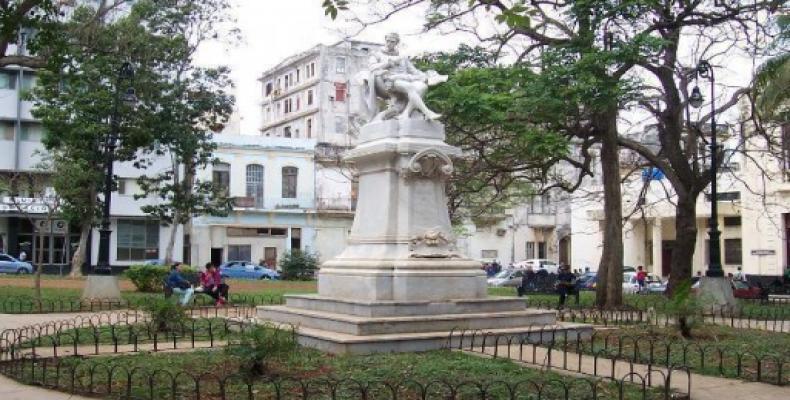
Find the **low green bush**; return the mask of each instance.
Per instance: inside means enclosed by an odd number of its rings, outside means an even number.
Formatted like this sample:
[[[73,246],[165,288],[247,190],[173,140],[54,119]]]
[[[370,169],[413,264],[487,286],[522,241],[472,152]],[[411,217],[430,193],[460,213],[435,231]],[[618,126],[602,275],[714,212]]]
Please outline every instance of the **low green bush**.
[[[237,343],[232,344],[226,348],[226,353],[240,358],[242,362],[240,370],[253,376],[261,376],[269,372],[271,361],[286,359],[299,349],[293,330],[287,330],[270,323],[261,323],[242,333]]]
[[[318,259],[316,255],[312,253],[294,249],[292,251],[284,253],[280,260],[280,265],[282,273],[282,279],[287,280],[309,280],[313,278],[318,267]]]
[[[152,299],[144,304],[143,309],[148,313],[155,328],[160,332],[175,331],[180,329],[184,323],[188,321],[189,317],[183,307],[179,306],[176,302],[166,299],[156,298],[158,299]]]
[[[162,284],[170,272],[170,267],[166,266],[146,265],[136,265],[129,268],[125,273],[135,286],[138,291],[152,293],[162,291]],[[182,277],[196,285],[198,272],[189,266],[182,266]]]

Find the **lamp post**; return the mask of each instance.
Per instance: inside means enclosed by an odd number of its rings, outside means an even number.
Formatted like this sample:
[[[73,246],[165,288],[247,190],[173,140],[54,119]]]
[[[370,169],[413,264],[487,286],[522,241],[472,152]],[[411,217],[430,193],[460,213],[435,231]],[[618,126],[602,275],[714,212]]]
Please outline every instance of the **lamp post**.
[[[718,167],[718,152],[716,118],[715,97],[715,78],[713,70],[710,64],[705,60],[701,60],[698,64],[695,70],[695,79],[698,77],[705,78],[710,82],[711,132],[710,146],[711,160],[710,172],[711,188],[710,194],[711,208],[711,213],[709,221],[709,264],[706,272],[706,276],[711,277],[724,277],[721,261],[721,256],[720,239],[721,233],[718,226],[718,202],[717,189]],[[695,108],[701,108],[705,99],[701,92],[699,87],[695,85],[689,98],[689,104]]]
[[[113,110],[111,117],[110,132],[104,142],[105,160],[105,181],[103,195],[104,199],[102,220],[101,224],[98,261],[93,273],[99,275],[111,275],[111,268],[109,260],[110,250],[111,224],[110,220],[112,187],[113,181],[113,168],[115,152],[119,136],[119,108],[121,101],[130,105],[136,104],[137,98],[134,89],[130,86],[121,93],[121,87],[124,82],[130,83],[134,76],[134,70],[130,63],[124,62],[118,70],[115,87]]]

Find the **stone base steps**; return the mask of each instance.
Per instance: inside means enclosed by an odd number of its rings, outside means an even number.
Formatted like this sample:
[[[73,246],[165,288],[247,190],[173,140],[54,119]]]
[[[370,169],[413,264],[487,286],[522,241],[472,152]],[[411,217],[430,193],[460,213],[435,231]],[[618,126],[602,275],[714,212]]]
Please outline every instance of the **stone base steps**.
[[[354,335],[300,326],[296,328],[299,344],[335,354],[365,354],[387,352],[410,352],[425,351],[462,346],[467,347],[472,343],[476,345],[482,345],[484,340],[493,345],[497,337],[516,342],[520,338],[529,343],[551,342],[555,337],[563,337],[574,338],[578,335],[591,335],[592,329],[591,325],[564,323],[548,325],[495,329],[487,329],[472,336],[472,332],[467,330],[462,337],[460,330],[413,333],[394,333],[370,335]]]
[[[511,297],[492,297],[481,299],[464,299],[441,301],[367,301],[337,299],[311,294],[309,295],[284,295],[285,303],[288,307],[365,317],[391,317],[407,315],[413,316],[422,315],[481,313],[512,311],[521,311],[525,309],[525,303],[523,299]]]
[[[343,334],[366,336],[371,335],[431,332],[458,330],[483,330],[551,325],[555,323],[557,314],[553,311],[525,309],[518,311],[504,311],[500,312],[402,316],[380,317],[363,317],[354,315],[304,309],[287,306],[264,306],[258,308],[257,318],[302,327],[335,332]]]

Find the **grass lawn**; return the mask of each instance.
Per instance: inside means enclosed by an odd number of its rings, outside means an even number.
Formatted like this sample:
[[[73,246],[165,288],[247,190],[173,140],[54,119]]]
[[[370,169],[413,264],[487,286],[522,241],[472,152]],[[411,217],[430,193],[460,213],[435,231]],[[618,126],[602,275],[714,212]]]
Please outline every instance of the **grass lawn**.
[[[267,364],[268,376],[277,380],[286,398],[301,398],[300,381],[309,381],[310,399],[340,399],[361,398],[358,384],[369,387],[368,399],[392,398],[391,393],[388,397],[386,383],[399,388],[399,399],[417,399],[421,389],[417,384],[427,385],[427,398],[447,398],[451,388],[459,390],[456,398],[480,398],[478,383],[487,390],[487,397],[492,399],[509,398],[507,385],[513,387],[520,382],[517,391],[522,399],[535,395],[537,390],[527,385],[528,381],[544,386],[541,399],[563,399],[564,388],[568,387],[570,399],[592,399],[593,393],[592,386],[596,386],[596,398],[617,399],[618,384],[604,381],[591,385],[592,380],[564,376],[521,367],[508,360],[482,358],[458,352],[444,351],[356,356],[334,356],[302,348],[286,357]],[[126,372],[139,368],[132,376],[132,398],[147,397],[152,389],[156,398],[171,398],[173,387],[169,378],[183,371],[194,376],[208,374],[200,380],[200,399],[217,399],[219,391],[218,378],[227,378],[225,392],[228,399],[247,399],[248,389],[244,382],[241,360],[220,350],[164,354],[152,354],[146,353],[124,356],[61,359],[59,377],[52,363],[46,373],[47,383],[51,385],[57,380],[61,387],[69,388],[71,384],[69,369],[77,366],[75,386],[85,392],[92,381],[92,392],[99,393],[108,398],[123,398],[128,378]],[[263,377],[251,377],[252,391],[256,399],[273,399],[275,387]],[[176,382],[177,398],[194,398],[195,381],[182,374]],[[625,399],[643,399],[641,389],[626,384]],[[330,397],[330,379],[341,380],[334,397]],[[649,390],[645,399],[662,398],[658,390]],[[36,380],[41,381],[43,363],[38,362]],[[25,367],[23,381],[31,378],[29,369]],[[93,369],[93,380],[88,372],[94,364],[102,366]],[[112,388],[112,393],[107,396],[108,388]],[[115,372],[108,376],[113,366]]]
[[[763,382],[789,384],[790,380],[788,369],[790,365],[790,334],[744,329],[739,329],[715,325],[702,325],[694,327],[692,339],[683,338],[676,328],[629,325],[610,331],[598,332],[594,340],[583,342],[579,348],[576,342],[569,343],[569,351],[591,354],[598,354],[603,357],[622,359],[644,364],[652,363],[662,365],[684,365],[692,368],[692,372],[708,375],[757,380],[758,368]],[[557,348],[562,348],[562,344],[558,344]]]

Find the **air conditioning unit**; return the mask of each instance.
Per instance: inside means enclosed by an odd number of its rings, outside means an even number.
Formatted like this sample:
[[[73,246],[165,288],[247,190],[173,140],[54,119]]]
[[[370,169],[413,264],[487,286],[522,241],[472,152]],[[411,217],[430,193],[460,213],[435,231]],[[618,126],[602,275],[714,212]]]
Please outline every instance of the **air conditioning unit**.
[[[496,230],[496,235],[502,237],[500,236],[505,236],[506,232],[506,229],[500,228]]]

